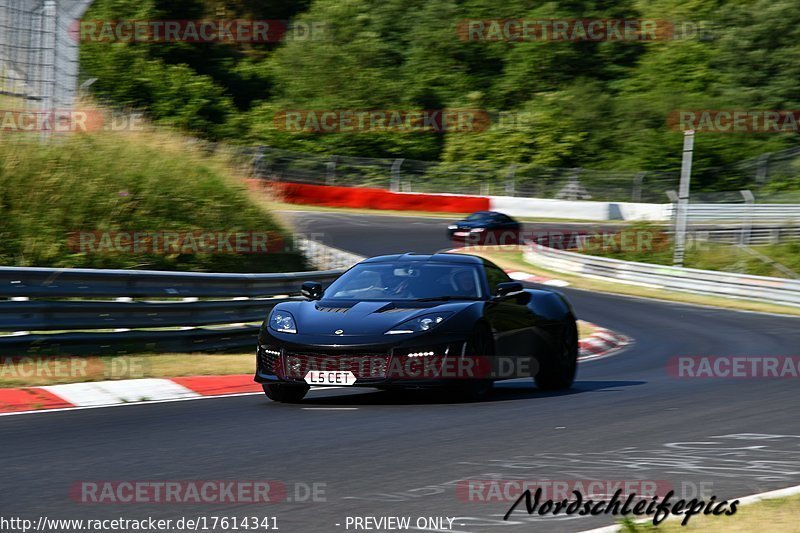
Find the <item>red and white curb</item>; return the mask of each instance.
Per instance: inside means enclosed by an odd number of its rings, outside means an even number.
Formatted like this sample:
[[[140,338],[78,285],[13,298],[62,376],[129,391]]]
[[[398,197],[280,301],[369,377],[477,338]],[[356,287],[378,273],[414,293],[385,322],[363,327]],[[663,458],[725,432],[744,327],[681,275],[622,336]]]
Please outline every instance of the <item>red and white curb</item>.
[[[220,376],[198,376],[167,378],[152,378],[76,383],[34,387],[0,389],[0,416],[55,410],[66,410],[87,409],[120,405],[171,402],[241,395],[262,394],[261,384],[253,382],[252,374]],[[579,361],[585,361],[605,356],[630,342],[628,338],[603,328],[597,328],[592,335],[579,341]]]
[[[253,381],[252,373],[242,375],[177,377],[173,378],[154,378],[90,382],[8,389],[0,389],[0,416],[6,415],[57,409],[75,409],[101,407],[115,405],[188,400],[234,395],[262,393],[262,387]]]
[[[630,338],[619,333],[591,324],[587,324],[595,329],[592,334],[579,340],[579,361],[584,361],[601,358],[607,356],[621,348],[627,346],[632,342]]]
[[[519,271],[511,271],[507,270],[506,272],[514,281],[523,281],[536,283],[549,286],[560,287],[565,287],[571,285],[567,281],[539,276]]]

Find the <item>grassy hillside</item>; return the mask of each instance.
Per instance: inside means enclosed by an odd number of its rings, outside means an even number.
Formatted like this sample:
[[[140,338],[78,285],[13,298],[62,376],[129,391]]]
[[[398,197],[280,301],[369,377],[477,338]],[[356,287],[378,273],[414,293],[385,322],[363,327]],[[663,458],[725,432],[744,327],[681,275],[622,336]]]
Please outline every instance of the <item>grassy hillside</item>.
[[[295,271],[305,268],[303,257],[294,252],[278,251],[274,253],[241,254],[233,253],[134,253],[126,251],[79,253],[69,246],[69,232],[111,231],[188,232],[199,230],[209,232],[285,232],[262,206],[254,204],[236,175],[232,162],[221,156],[208,156],[171,133],[143,133],[69,135],[44,145],[36,138],[5,136],[0,143],[0,265],[28,266],[165,269],[174,270],[248,272]]]

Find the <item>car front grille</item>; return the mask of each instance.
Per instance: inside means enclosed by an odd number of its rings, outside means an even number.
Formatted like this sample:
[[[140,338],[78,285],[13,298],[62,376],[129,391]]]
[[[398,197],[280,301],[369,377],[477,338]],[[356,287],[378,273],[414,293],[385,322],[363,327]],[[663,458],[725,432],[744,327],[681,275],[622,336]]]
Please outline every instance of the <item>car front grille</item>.
[[[358,354],[349,353],[335,354],[309,353],[305,352],[285,352],[282,358],[281,369],[285,378],[292,379],[303,379],[308,371],[314,370],[331,371],[351,371],[357,379],[378,379],[386,377],[389,364],[389,356],[384,353],[378,354],[374,353]]]
[[[273,353],[269,353],[265,350],[276,351],[280,351],[276,348],[267,348],[260,346],[258,350],[258,362],[261,372],[273,375],[277,375],[280,368],[280,355]]]

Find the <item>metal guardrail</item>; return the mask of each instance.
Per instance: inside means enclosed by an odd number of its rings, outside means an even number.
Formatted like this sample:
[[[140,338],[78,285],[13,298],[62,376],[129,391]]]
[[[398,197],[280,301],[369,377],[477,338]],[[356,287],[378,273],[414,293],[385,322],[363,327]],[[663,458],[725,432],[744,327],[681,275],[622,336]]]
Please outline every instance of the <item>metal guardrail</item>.
[[[271,307],[298,294],[302,281],[315,281],[328,284],[341,274],[340,270],[278,274],[222,274],[145,271],[0,267],[0,298],[9,298],[0,302],[0,331],[18,333],[0,336],[0,355],[18,355],[34,353],[65,355],[97,354],[102,355],[137,352],[180,351],[188,352],[225,350],[253,345],[258,327],[252,324],[262,321]],[[162,301],[129,301],[140,297],[161,297]],[[198,296],[230,299],[198,300]],[[66,333],[41,333],[48,331],[66,331]]]
[[[713,271],[624,261],[558,250],[537,245],[531,245],[525,250],[524,257],[528,263],[550,270],[572,273],[581,276],[635,285],[724,297],[762,301],[792,306],[800,306],[800,280],[796,280]]]
[[[263,319],[267,310],[277,303],[291,298],[250,298],[241,300],[225,300],[170,302],[86,301],[0,301],[0,331],[45,331],[138,328],[182,327],[255,322]]]
[[[126,270],[68,269],[0,267],[0,297],[39,297],[43,298],[94,297],[243,297],[260,297],[296,293],[300,283],[307,280],[325,282],[335,278],[339,271],[278,274],[228,274]]]
[[[688,204],[688,216],[690,221],[735,221],[739,223],[744,221],[761,222],[777,222],[793,224],[800,223],[800,204],[739,204],[731,203],[721,204]],[[670,216],[674,215],[674,204],[670,210]]]
[[[212,329],[199,329],[168,331],[137,331],[106,333],[76,333],[40,334],[0,337],[0,354],[5,356],[40,355],[62,356],[69,355],[93,355],[108,356],[135,353],[157,353],[161,352],[182,353],[215,352],[248,349],[254,349],[258,326],[253,326]]]
[[[696,229],[691,231],[696,239],[705,240],[722,243],[736,243],[752,245],[769,244],[775,244],[789,240],[800,240],[800,227],[759,227],[747,228],[744,227],[740,228],[718,228],[705,230],[701,229]]]

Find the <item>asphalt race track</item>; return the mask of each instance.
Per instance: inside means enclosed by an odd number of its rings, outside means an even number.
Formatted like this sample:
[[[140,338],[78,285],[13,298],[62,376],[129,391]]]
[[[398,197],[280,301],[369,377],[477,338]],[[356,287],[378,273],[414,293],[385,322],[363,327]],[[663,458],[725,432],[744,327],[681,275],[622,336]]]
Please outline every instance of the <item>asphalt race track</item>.
[[[67,518],[178,518],[182,516],[277,516],[279,529],[286,532],[344,531],[347,516],[399,516],[455,518],[452,531],[576,531],[613,523],[613,517],[538,517],[518,508],[509,521],[501,520],[512,501],[472,501],[458,488],[458,480],[651,480],[671,486],[680,497],[717,496],[718,500],[800,484],[800,424],[797,379],[690,379],[673,377],[667,370],[668,359],[681,355],[796,355],[800,340],[800,319],[718,310],[565,289],[579,317],[632,336],[635,344],[610,357],[581,364],[575,388],[565,393],[542,393],[526,380],[500,383],[489,401],[476,404],[450,403],[443,397],[399,397],[382,392],[342,390],[313,391],[301,405],[275,404],[258,395],[206,400],[0,417],[2,492],[0,504],[4,516]],[[267,505],[159,504],[79,504],[68,497],[71,485],[84,480],[193,480],[277,480],[287,483],[291,500],[303,500],[305,485],[324,483],[324,493],[315,502],[295,501]],[[326,243],[365,255],[410,250],[425,252],[447,247],[444,219],[401,219],[320,213],[293,214],[300,232],[321,234]]]
[[[298,232],[325,244],[367,256],[394,253],[399,250],[423,253],[430,253],[453,247],[454,243],[449,240],[446,233],[446,227],[451,221],[445,218],[406,217],[371,215],[355,216],[346,213],[324,212],[311,213],[310,212],[283,212],[294,224]],[[523,223],[523,231],[532,232],[555,232],[568,233],[574,231],[614,231],[619,225],[595,223],[553,222]]]

